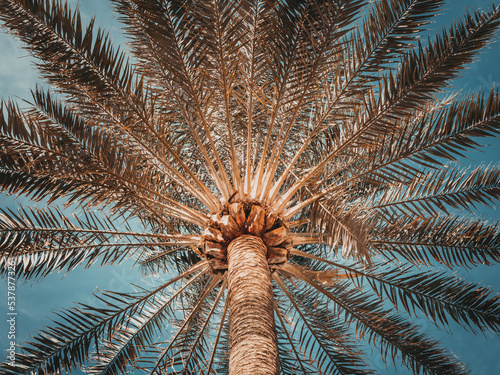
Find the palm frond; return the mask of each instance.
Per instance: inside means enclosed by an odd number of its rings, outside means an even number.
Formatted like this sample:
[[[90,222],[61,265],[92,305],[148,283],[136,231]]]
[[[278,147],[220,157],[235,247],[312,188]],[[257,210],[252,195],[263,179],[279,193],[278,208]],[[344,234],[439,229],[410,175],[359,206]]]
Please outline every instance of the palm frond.
[[[203,155],[203,159],[211,176],[216,184],[220,192],[227,200],[232,193],[232,186],[221,158],[211,130],[212,125],[208,117],[207,111],[212,105],[208,102],[211,98],[210,92],[215,88],[207,81],[208,77],[198,72],[204,64],[204,52],[205,45],[194,43],[200,26],[199,17],[194,3],[189,5],[180,6],[172,4],[154,3],[147,5],[141,2],[133,1],[120,1],[118,9],[125,14],[134,27],[136,33],[141,33],[143,39],[147,41],[147,46],[154,51],[152,55],[162,74],[162,78],[165,83],[169,84],[168,88],[181,108],[180,112],[188,126],[190,133],[195,140],[199,152]],[[202,139],[208,140],[208,144],[203,144]],[[202,92],[207,94],[200,96]]]
[[[203,289],[202,293],[196,296],[196,303],[189,312],[189,313],[183,320],[181,326],[175,331],[177,331],[169,341],[170,341],[169,345],[161,351],[160,355],[155,359],[156,363],[151,370],[151,374],[161,373],[171,367],[173,371],[177,371],[176,366],[182,366],[183,370],[185,365],[184,360],[184,355],[182,347],[190,344],[181,339],[186,327],[191,323],[193,318],[197,315],[199,309],[204,302],[209,293],[220,283],[223,278],[223,275],[217,275],[212,277],[210,281]],[[180,336],[180,342],[176,342]],[[180,350],[176,347],[180,346]]]
[[[285,374],[292,374],[298,370],[295,369],[299,368],[303,375],[311,374],[315,374],[319,371],[318,366],[315,366],[305,361],[300,349],[300,341],[293,338],[293,332],[290,332],[287,328],[287,324],[284,317],[288,315],[283,314],[275,304],[275,312],[278,318],[279,324],[277,325],[278,335],[278,341],[280,349],[280,359],[281,371]],[[286,361],[283,360],[285,356]]]
[[[478,220],[460,219],[456,217],[439,217],[422,218],[402,217],[389,224],[383,224],[373,232],[369,245],[377,251],[392,258],[389,253],[397,254],[414,264],[430,265],[435,261],[450,267],[458,265],[468,267],[479,264],[489,264],[500,261],[499,244],[500,236],[498,223],[491,224]]]
[[[456,358],[451,356],[434,341],[422,334],[412,325],[400,317],[383,310],[380,304],[370,300],[355,289],[344,287],[340,285],[329,285],[331,292],[308,277],[288,263],[280,272],[284,272],[308,284],[333,302],[356,321],[356,333],[362,337],[367,336],[369,341],[380,346],[379,349],[385,361],[388,353],[392,359],[400,354],[403,364],[415,373],[432,374],[466,374],[465,366],[457,362]]]
[[[120,374],[126,371],[127,366],[134,363],[136,358],[141,351],[149,346],[162,331],[164,325],[173,314],[174,307],[170,305],[176,300],[176,298],[195,282],[198,281],[198,277],[193,277],[180,288],[176,289],[172,295],[155,296],[150,305],[141,308],[139,317],[132,316],[120,326],[116,327],[112,335],[108,335],[109,338],[103,339],[101,343],[101,349],[94,354],[93,363],[86,371],[89,374]]]
[[[389,2],[384,0],[373,5],[363,23],[363,38],[354,31],[347,42],[348,47],[341,50],[345,55],[341,63],[342,69],[338,68],[332,74],[344,74],[343,79],[336,82],[327,81],[324,88],[325,92],[321,93],[322,99],[326,97],[325,104],[317,106],[313,130],[309,134],[291,160],[283,163],[287,167],[273,187],[270,195],[273,200],[280,188],[292,170],[301,155],[311,146],[316,147],[314,140],[329,129],[329,120],[336,124],[340,116],[347,118],[353,116],[352,109],[362,104],[358,97],[368,89],[373,80],[381,79],[372,73],[380,70],[381,65],[388,64],[387,68],[391,69],[391,63],[395,53],[400,53],[405,44],[418,29],[426,25],[430,16],[441,6],[442,1],[417,1],[413,0],[397,1],[393,0]],[[329,87],[334,84],[334,88]]]
[[[432,171],[415,180],[411,184],[395,186],[386,190],[376,198],[369,208],[380,212],[382,217],[392,217],[396,211],[415,216],[434,215],[439,211],[443,211],[448,214],[450,209],[462,209],[471,212],[477,204],[493,206],[500,197],[500,169],[496,167],[479,167],[471,171],[460,171],[451,167]]]
[[[198,276],[202,275],[206,267],[206,262],[201,262],[184,273],[173,278],[156,289],[140,293],[136,295],[110,292],[103,292],[98,297],[105,307],[93,307],[81,304],[74,308],[58,313],[60,320],[55,322],[57,327],[43,329],[35,338],[30,347],[22,347],[26,354],[20,354],[14,365],[2,364],[3,373],[7,375],[20,374],[30,374],[34,372],[53,373],[59,373],[63,370],[70,371],[89,360],[89,350],[95,345],[94,351],[99,352],[99,338],[108,336],[115,329],[119,329],[129,321],[130,317],[144,310],[153,309],[157,298],[162,299],[161,295],[167,287],[178,281],[186,278],[199,270]]]
[[[353,342],[351,342],[345,324],[340,323],[334,324],[337,320],[329,311],[326,305],[322,304],[319,300],[311,297],[310,293],[299,294],[293,293],[287,288],[283,281],[278,275],[274,274],[274,279],[282,290],[286,295],[300,318],[301,326],[298,336],[299,341],[305,344],[302,348],[304,355],[312,366],[317,367],[320,373],[345,374],[369,374],[373,372],[365,370],[365,365],[359,356],[359,352],[353,350]]]
[[[270,150],[269,159],[265,158],[268,151],[265,145],[261,158],[260,164],[256,178],[258,189],[256,197],[262,199],[268,196],[269,191],[272,187],[272,181],[276,174],[286,142],[300,113],[303,106],[308,105],[316,93],[315,83],[322,78],[323,74],[327,74],[329,66],[337,64],[341,60],[340,53],[342,47],[341,38],[347,31],[348,27],[364,4],[364,0],[338,0],[336,1],[312,1],[305,6],[304,16],[297,20],[300,26],[297,58],[291,72],[288,84],[291,89],[285,92],[286,104],[282,121],[273,146]],[[276,106],[277,110],[282,106]],[[271,121],[271,126],[275,125]]]
[[[227,350],[228,342],[227,337],[224,339],[223,335],[224,331],[227,336],[229,331],[228,321],[226,317],[229,305],[229,299],[226,297],[223,310],[218,327],[217,331],[212,348],[210,359],[207,365],[207,374],[220,373],[227,374],[228,370],[227,364],[229,351],[225,350],[223,355],[219,357],[223,363],[223,367],[219,365],[218,371],[213,371],[214,360],[216,357],[217,350],[222,336],[223,340],[221,341],[227,341],[225,346],[223,342],[221,343]]]
[[[444,1],[420,0],[405,0],[401,1],[393,0],[384,0],[373,4],[363,21],[362,30],[356,38],[352,38],[353,42],[361,41],[362,45],[357,48],[353,45],[346,49],[346,53],[351,53],[353,57],[352,62],[362,61],[362,64],[358,64],[351,70],[359,74],[360,79],[374,79],[366,73],[380,71],[380,67],[386,67],[390,69],[393,64],[399,60],[399,55],[405,50],[411,49],[415,42],[415,35],[427,26],[443,5]]]
[[[151,204],[176,217],[200,224],[204,221],[200,219],[201,213],[160,192],[164,190],[155,186],[166,182],[154,172],[150,172],[142,166],[151,160],[139,160],[142,153],[135,148],[127,149],[122,146],[123,139],[115,134],[110,135],[93,126],[72,111],[66,109],[59,104],[47,93],[36,91],[33,96],[37,107],[26,113],[22,113],[13,105],[6,106],[9,119],[0,118],[0,125],[5,135],[0,141],[4,148],[5,156],[1,159],[3,189],[13,193],[26,193],[35,198],[46,195],[50,190],[51,201],[69,194],[69,203],[75,201],[96,204],[111,204],[117,200],[122,210],[128,207],[137,206],[137,200],[147,207],[147,211],[151,211]],[[165,213],[157,215],[160,219]],[[117,195],[123,197],[119,201]]]
[[[55,86],[59,86],[62,90],[72,92],[79,84],[92,91],[98,100],[107,100],[116,99],[128,91],[129,99],[136,104],[140,103],[140,96],[133,98],[132,91],[139,89],[136,85],[133,70],[126,59],[126,55],[119,51],[115,51],[111,44],[109,36],[100,29],[94,30],[93,19],[85,31],[82,27],[82,23],[79,12],[72,12],[69,7],[61,2],[22,0],[10,0],[1,2],[1,16],[6,28],[24,42],[31,53],[39,58],[38,67],[46,78]],[[60,79],[65,76],[73,79]]]
[[[499,22],[500,8],[487,14],[477,13],[473,16],[469,16],[465,22],[457,25],[448,33],[441,38],[437,38],[432,45],[418,52],[412,52],[403,62],[396,77],[389,76],[380,88],[381,92],[379,103],[375,103],[373,108],[367,106],[367,112],[353,121],[329,152],[324,156],[322,161],[302,176],[291,186],[287,190],[275,204],[274,208],[279,212],[285,207],[300,188],[318,175],[331,160],[342,155],[343,151],[349,148],[360,148],[375,147],[379,145],[380,139],[384,139],[394,128],[392,119],[396,116],[404,117],[411,114],[406,112],[408,107],[411,111],[418,109],[433,98],[431,94],[442,89],[461,67],[470,62],[475,51],[484,46],[491,38]],[[452,40],[452,44],[448,45],[442,40]]]
[[[195,329],[191,328],[191,330],[197,332],[195,339],[185,343],[186,347],[190,347],[187,357],[182,361],[185,363],[183,371],[186,369],[193,372],[202,372],[208,362],[208,358],[210,346],[208,340],[209,333],[207,329],[210,321],[214,315],[214,313],[223,294],[226,291],[227,287],[226,283],[228,279],[224,279],[214,300],[210,302],[212,305],[209,311],[207,312],[201,327],[195,326]]]
[[[392,269],[386,264],[372,264],[368,270],[355,265],[347,265],[337,262],[329,261],[323,258],[294,249],[291,254],[303,257],[334,266],[334,270],[328,269],[321,271],[314,277],[308,276],[325,285],[337,281],[342,278],[337,270],[344,270],[344,277],[352,278],[354,284],[361,288],[363,287],[363,281],[366,280],[371,288],[381,300],[389,300],[397,309],[401,307],[410,314],[417,315],[417,310],[437,324],[448,326],[450,318],[464,327],[473,331],[476,327],[483,331],[498,331],[500,327],[500,302],[498,296],[492,296],[493,291],[487,287],[465,281],[463,278],[437,271],[422,272],[406,265],[400,269]]]
[[[127,132],[148,153],[155,159],[155,164],[170,176],[183,182],[183,186],[213,209],[215,204],[206,198],[213,198],[212,193],[207,189],[184,163],[174,150],[173,146],[157,133],[151,111],[147,106],[147,95],[142,86],[142,80],[135,74],[122,53],[114,51],[107,35],[101,30],[94,31],[93,21],[84,32],[82,29],[79,11],[73,12],[58,1],[51,5],[49,1],[40,2],[19,0],[2,2],[2,14],[7,28],[25,42],[32,53],[41,60],[38,67],[53,85],[59,86],[61,90],[75,96],[74,102],[84,102],[88,100],[105,109],[104,117],[116,121],[113,114],[118,112],[122,115],[119,127]],[[159,139],[164,149],[160,154],[145,141],[144,135],[133,131],[137,122],[141,122],[147,128],[138,130]],[[167,163],[163,155],[165,150],[194,182],[189,181],[184,175]],[[203,195],[197,188],[202,189]]]
[[[136,257],[145,252],[150,254],[156,246],[168,244],[176,245],[183,244],[195,244],[199,243],[199,237],[186,235],[157,235],[134,231],[129,228],[118,229],[112,220],[104,216],[87,213],[82,218],[74,217],[71,221],[59,209],[46,209],[20,210],[17,214],[11,211],[0,210],[0,227],[1,249],[0,272],[3,276],[8,272],[9,264],[15,265],[16,276],[21,279],[32,279],[41,278],[55,271],[69,271],[80,265],[87,268],[96,263],[103,265],[119,264],[124,260]]]

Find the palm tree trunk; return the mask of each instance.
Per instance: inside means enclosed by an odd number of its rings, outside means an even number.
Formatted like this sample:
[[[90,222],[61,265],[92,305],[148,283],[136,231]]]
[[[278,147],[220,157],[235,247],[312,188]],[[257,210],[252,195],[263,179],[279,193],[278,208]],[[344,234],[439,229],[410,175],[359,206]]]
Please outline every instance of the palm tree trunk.
[[[274,314],[274,305],[271,275],[267,260],[267,248],[259,237],[248,235],[243,235],[236,238],[229,244],[227,253],[228,265],[228,278],[230,313],[230,338],[229,375],[236,375],[245,374],[268,375],[279,373],[279,362]]]

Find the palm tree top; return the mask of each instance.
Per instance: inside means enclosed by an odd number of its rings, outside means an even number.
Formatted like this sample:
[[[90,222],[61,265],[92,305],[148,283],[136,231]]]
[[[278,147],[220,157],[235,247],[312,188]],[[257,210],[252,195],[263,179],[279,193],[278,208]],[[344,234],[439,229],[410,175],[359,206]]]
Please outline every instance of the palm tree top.
[[[88,25],[62,0],[0,0],[0,17],[6,30],[25,43],[49,89],[36,87],[28,107],[2,101],[0,123],[0,191],[47,203],[47,207],[0,211],[0,274],[24,280],[43,278],[51,273],[85,267],[120,264],[131,258],[146,275],[157,275],[154,286],[128,293],[99,291],[96,305],[79,304],[58,314],[53,326],[42,329],[17,354],[15,363],[4,362],[0,374],[39,374],[84,369],[90,374],[119,374],[134,370],[146,373],[253,373],[252,363],[261,358],[262,373],[307,374],[366,374],[375,372],[359,341],[365,340],[378,349],[386,362],[396,361],[416,374],[466,374],[468,368],[436,341],[420,331],[411,317],[424,316],[440,328],[456,324],[469,331],[500,332],[500,302],[489,288],[461,279],[455,269],[499,263],[499,223],[480,218],[480,213],[499,204],[500,170],[497,165],[461,168],[460,159],[481,146],[481,138],[498,136],[500,125],[499,89],[465,95],[449,95],[451,82],[493,38],[500,24],[500,7],[469,13],[430,39],[421,38],[445,1],[427,0],[318,0],[298,1],[230,0],[226,1],[112,0],[129,42],[125,52],[113,46],[111,38],[91,20]],[[78,215],[71,215],[63,207],[78,207]]]

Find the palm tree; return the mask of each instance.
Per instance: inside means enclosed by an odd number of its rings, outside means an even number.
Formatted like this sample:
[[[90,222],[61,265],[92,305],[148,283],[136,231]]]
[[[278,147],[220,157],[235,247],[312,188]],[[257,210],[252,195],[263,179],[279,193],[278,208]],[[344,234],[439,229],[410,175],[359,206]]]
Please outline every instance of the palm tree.
[[[48,203],[45,209],[1,210],[1,274],[29,281],[78,267],[118,265],[131,258],[157,284],[128,293],[99,291],[95,307],[83,303],[59,313],[52,327],[43,328],[11,363],[3,363],[0,374],[57,374],[83,367],[90,374],[120,374],[135,370],[151,374],[318,374],[373,374],[359,341],[363,339],[379,349],[385,361],[398,361],[416,374],[466,374],[468,369],[411,321],[418,313],[440,327],[455,322],[470,331],[500,332],[500,300],[486,287],[465,281],[453,272],[458,268],[500,262],[499,225],[471,216],[499,203],[500,168],[494,165],[462,170],[457,161],[469,150],[479,148],[478,138],[500,133],[500,99],[498,90],[466,96],[446,95],[451,81],[488,42],[500,23],[500,6],[483,13],[471,13],[425,44],[418,39],[444,1],[428,0],[280,0],[113,0],[130,41],[131,57],[113,48],[108,34],[91,24],[83,27],[79,12],[56,0],[0,0],[0,15],[6,29],[23,41],[36,59],[38,70],[54,91],[37,88],[27,109],[10,102],[2,102],[0,168],[1,191]],[[78,208],[79,215],[72,215],[61,206]]]

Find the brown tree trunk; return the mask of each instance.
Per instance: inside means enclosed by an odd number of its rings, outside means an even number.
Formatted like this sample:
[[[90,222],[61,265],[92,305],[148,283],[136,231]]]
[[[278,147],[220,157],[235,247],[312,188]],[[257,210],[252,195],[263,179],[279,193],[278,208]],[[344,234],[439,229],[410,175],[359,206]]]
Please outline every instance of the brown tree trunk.
[[[243,235],[236,238],[229,244],[227,253],[228,265],[228,278],[230,313],[230,342],[229,375],[265,375],[279,374],[279,361],[274,313],[272,280],[267,260],[267,250],[265,245],[259,237],[248,235]]]

